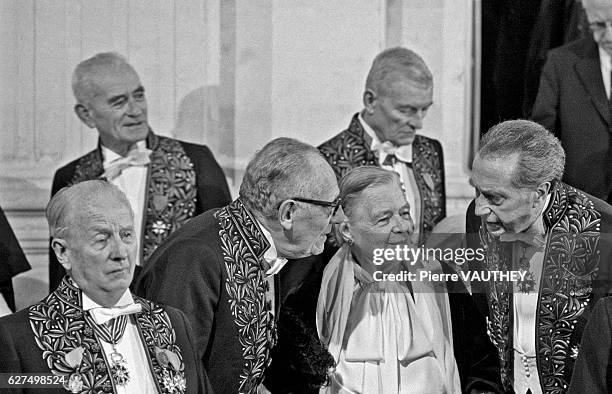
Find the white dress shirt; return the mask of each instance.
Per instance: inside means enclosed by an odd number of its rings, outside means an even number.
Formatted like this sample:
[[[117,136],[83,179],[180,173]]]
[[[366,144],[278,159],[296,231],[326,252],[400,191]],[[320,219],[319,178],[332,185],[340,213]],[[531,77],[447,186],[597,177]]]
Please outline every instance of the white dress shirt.
[[[535,251],[529,258],[529,266],[535,282],[535,290],[528,293],[520,292],[516,287],[513,293],[514,319],[513,331],[514,361],[513,369],[514,373],[514,391],[518,394],[525,394],[529,388],[533,394],[542,394],[536,360],[536,319],[537,307],[539,296],[539,286],[542,273],[545,254],[545,249]],[[542,234],[544,233],[543,214],[552,199],[549,193],[545,202],[544,207],[537,220],[527,231]],[[513,245],[514,264],[518,263],[520,257],[531,249],[518,242]],[[548,240],[548,235],[545,235],[545,245]],[[512,269],[521,269],[516,266]]]
[[[128,315],[128,322],[124,334],[115,346],[116,350],[121,354],[126,362],[125,366],[129,372],[130,380],[125,386],[116,385],[117,394],[146,394],[150,393],[154,394],[158,393],[152,373],[150,369],[145,347],[142,342],[137,327],[133,321],[134,315]],[[90,298],[84,293],[82,293],[83,310],[86,311],[95,308],[103,307]],[[134,300],[128,288],[114,307],[134,304]],[[99,339],[110,367],[111,360],[110,356],[113,352],[113,348],[111,344],[106,341]]]
[[[409,168],[404,162],[397,160],[393,166],[382,165],[386,157],[379,156],[379,164],[382,168],[394,171],[399,174],[407,201],[410,206],[410,213],[414,223],[416,232],[419,232],[421,219],[421,201],[420,194],[412,168]],[[361,113],[359,113],[358,118],[365,132],[371,137],[372,141],[370,148],[374,152],[378,150],[381,142],[372,128],[364,120]],[[410,158],[412,158],[412,145],[407,145],[411,148],[407,151]]]
[[[116,186],[126,195],[134,213],[134,223],[138,244],[138,251],[136,259],[136,265],[141,265],[143,222],[145,198],[147,183],[147,166],[132,166],[123,170],[120,175],[110,182]],[[121,158],[118,154],[101,145],[103,160],[103,165],[105,168],[114,160]],[[137,144],[138,149],[142,149],[146,148],[146,141],[139,141]]]
[[[611,63],[611,58],[609,54],[605,50],[598,46],[600,62],[600,67],[605,90],[607,98],[610,99],[610,88],[611,90],[610,81],[612,68]]]

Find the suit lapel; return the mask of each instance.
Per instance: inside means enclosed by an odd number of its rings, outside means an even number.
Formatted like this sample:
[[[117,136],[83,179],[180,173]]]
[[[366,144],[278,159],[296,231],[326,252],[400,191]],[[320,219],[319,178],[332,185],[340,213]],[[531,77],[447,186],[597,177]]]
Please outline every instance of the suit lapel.
[[[225,287],[229,300],[229,306],[236,328],[244,362],[239,380],[239,392],[250,393],[255,392],[262,381],[264,372],[271,362],[270,351],[276,342],[276,328],[272,313],[266,308],[265,287],[266,283],[261,264],[263,254],[270,245],[261,231],[255,219],[245,207],[240,200],[236,200],[226,207],[217,211],[214,215],[219,222],[220,229],[219,235],[227,276]]]
[[[66,386],[79,392],[114,393],[115,389],[109,373],[109,367],[101,345],[90,325],[86,322],[82,308],[81,291],[77,288],[69,277],[65,276],[57,289],[43,300],[29,308],[29,320],[35,340],[42,353],[42,357],[54,375],[64,377]],[[81,350],[81,357],[70,356],[76,350]]]
[[[142,312],[137,315],[136,322],[142,344],[144,344],[149,367],[154,379],[158,391],[162,393],[184,393],[186,389],[185,368],[180,349],[176,344],[176,334],[169,317],[163,309],[147,300],[134,296],[134,300],[142,306]]]
[[[576,62],[574,67],[579,78],[589,95],[594,106],[608,125],[610,125],[610,112],[601,72],[598,48],[596,42],[591,42],[582,54],[577,55],[581,58]]]

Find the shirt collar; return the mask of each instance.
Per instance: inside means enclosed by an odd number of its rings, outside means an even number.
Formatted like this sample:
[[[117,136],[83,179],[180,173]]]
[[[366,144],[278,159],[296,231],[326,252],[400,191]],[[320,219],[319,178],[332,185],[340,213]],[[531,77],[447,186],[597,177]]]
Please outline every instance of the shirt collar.
[[[546,231],[544,224],[543,218],[543,214],[547,209],[552,199],[552,193],[549,193],[546,197],[545,204],[538,217],[530,227],[523,232],[528,233],[532,233],[536,234],[545,235]]]
[[[370,151],[375,152],[379,155],[379,163],[383,163],[386,158],[386,153],[380,151],[380,147],[382,143],[374,131],[367,123],[364,119],[361,112],[358,115],[358,119],[363,129],[367,135],[371,138]],[[404,156],[408,158],[412,158],[412,144],[403,146],[405,154]]]
[[[279,258],[277,250],[274,244],[274,241],[271,234],[263,225],[260,221],[256,219],[257,223],[263,234],[270,246],[264,253],[263,257],[265,261],[270,264],[270,268],[266,271],[266,275],[274,275],[280,271],[284,266],[288,260],[284,258]]]
[[[612,68],[611,63],[611,56],[603,49],[599,46],[598,47],[599,56],[600,60],[600,64],[601,66],[604,70],[609,72]]]
[[[90,298],[82,291],[82,308],[84,312],[91,309],[104,307],[94,301]],[[129,305],[134,303],[134,300],[130,291],[127,288],[117,303],[113,307]]]
[[[101,144],[101,149],[103,160],[103,166],[104,166],[114,161],[123,157],[123,156],[120,155]],[[136,142],[135,148],[138,150],[142,150],[142,149],[146,148],[146,140],[143,140]]]

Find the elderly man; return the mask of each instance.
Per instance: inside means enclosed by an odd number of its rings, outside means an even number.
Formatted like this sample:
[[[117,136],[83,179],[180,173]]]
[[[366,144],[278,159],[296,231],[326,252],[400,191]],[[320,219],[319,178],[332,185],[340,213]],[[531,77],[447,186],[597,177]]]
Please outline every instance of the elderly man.
[[[550,52],[541,76],[539,89],[532,113],[532,119],[554,133],[560,140],[567,154],[567,161],[563,181],[602,200],[612,201],[612,153],[610,133],[612,131],[611,80],[612,30],[612,2],[608,0],[581,0],[593,35],[569,43]]]
[[[286,289],[281,287],[278,273],[287,261],[321,253],[328,233],[331,229],[331,220],[336,217],[339,206],[339,192],[334,172],[314,147],[289,138],[279,138],[268,143],[248,164],[240,190],[240,197],[224,208],[207,212],[195,218],[176,232],[156,251],[137,284],[138,291],[152,299],[181,309],[189,316],[196,333],[196,351],[216,393],[255,393],[262,381],[264,372],[270,363],[270,351],[276,340],[275,321]]]
[[[488,302],[488,335],[498,351],[502,385],[518,394],[567,392],[575,360],[580,353],[580,339],[591,309],[598,298],[609,289],[610,234],[612,207],[600,200],[562,182],[565,154],[558,139],[540,125],[527,120],[515,120],[497,124],[483,137],[480,148],[473,162],[473,172],[470,180],[478,196],[468,209],[468,232],[480,232],[481,246],[485,249],[484,270],[493,271],[518,270],[525,275],[518,281],[491,280],[487,283],[472,283],[472,288],[476,293],[480,287],[484,293],[474,295],[478,298],[485,295]]]
[[[194,216],[209,209],[222,206],[231,201],[225,176],[207,146],[197,145],[159,136],[153,133],[147,121],[147,105],[144,89],[136,72],[120,55],[113,53],[100,53],[80,63],[74,71],[72,86],[76,102],[75,111],[80,120],[89,128],[95,128],[99,135],[99,144],[97,148],[56,171],[53,183],[52,195],[65,186],[86,180],[102,178],[112,182],[126,194],[134,210],[138,249],[136,258],[137,272],[146,262],[155,249],[173,232]],[[51,291],[57,286],[65,273],[50,250],[49,278]]]
[[[52,247],[59,261],[68,273],[56,290],[40,302],[15,314],[0,318],[0,372],[9,374],[42,373],[56,390],[48,390],[44,392],[149,393],[201,393],[205,388],[192,345],[191,331],[185,315],[175,308],[164,307],[132,295],[128,288],[133,276],[137,251],[133,212],[125,195],[108,181],[91,180],[60,190],[49,202],[46,212],[52,239]],[[31,392],[38,392],[39,386],[33,383]]]
[[[423,126],[423,120],[432,103],[433,81],[431,72],[421,57],[409,49],[397,47],[385,50],[376,56],[366,80],[365,91],[363,95],[364,110],[354,115],[348,128],[320,146],[319,149],[330,164],[339,178],[356,166],[375,165],[397,172],[400,176],[415,224],[416,232],[420,234],[420,242],[425,242],[427,236],[438,222],[446,216],[445,199],[444,166],[441,146],[438,141],[416,134]]]

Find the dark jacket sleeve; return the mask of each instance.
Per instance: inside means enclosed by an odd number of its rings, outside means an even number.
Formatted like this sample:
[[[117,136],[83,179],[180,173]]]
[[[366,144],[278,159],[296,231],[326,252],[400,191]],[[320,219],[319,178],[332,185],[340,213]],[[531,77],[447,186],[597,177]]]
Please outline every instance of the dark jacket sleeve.
[[[573,373],[568,393],[609,393],[612,389],[612,356],[611,352],[612,324],[612,298],[608,297],[600,300],[595,306],[591,313],[590,318],[584,330],[583,334],[578,358],[574,366]]]
[[[196,180],[198,192],[197,201],[196,215],[207,211],[211,209],[225,206],[231,202],[231,196],[225,175],[210,150],[207,146],[182,142],[185,151],[193,163],[197,178]]]
[[[6,301],[11,310],[15,311],[15,303],[12,284],[12,277],[31,268],[5,215],[0,207],[0,292]]]
[[[557,64],[555,52],[549,52],[548,57],[541,74],[539,86],[532,112],[532,119],[543,126],[554,134],[559,132],[558,127],[559,93],[558,71],[556,64]]]
[[[194,331],[196,357],[200,360],[208,359],[209,347],[215,322],[215,314],[219,300],[222,285],[221,262],[218,255],[200,240],[195,238],[189,238],[174,243],[164,250],[157,256],[153,255],[148,268],[136,284],[137,293],[147,299],[179,309],[187,315],[190,324]]]

